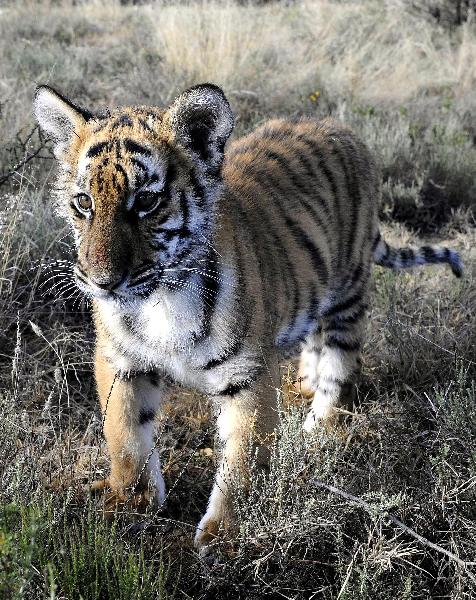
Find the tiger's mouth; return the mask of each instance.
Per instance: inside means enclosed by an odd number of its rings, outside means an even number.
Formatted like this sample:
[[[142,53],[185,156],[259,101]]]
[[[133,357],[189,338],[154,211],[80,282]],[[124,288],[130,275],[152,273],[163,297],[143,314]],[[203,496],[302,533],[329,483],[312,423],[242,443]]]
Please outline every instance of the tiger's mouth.
[[[120,299],[124,300],[135,295],[129,287],[129,275],[125,272],[116,276],[104,275],[100,278],[93,279],[77,264],[74,269],[74,275],[76,284],[80,291],[90,298],[107,299]]]
[[[165,288],[170,289],[174,287],[183,279],[183,274],[180,276],[175,276],[173,281],[166,273],[167,269],[158,266],[146,273],[139,274],[135,273],[131,274],[126,272],[121,277],[113,278],[109,277],[97,282],[93,279],[77,264],[74,269],[74,274],[77,287],[88,297],[106,300],[115,300],[122,303],[144,299],[148,297],[160,288]]]

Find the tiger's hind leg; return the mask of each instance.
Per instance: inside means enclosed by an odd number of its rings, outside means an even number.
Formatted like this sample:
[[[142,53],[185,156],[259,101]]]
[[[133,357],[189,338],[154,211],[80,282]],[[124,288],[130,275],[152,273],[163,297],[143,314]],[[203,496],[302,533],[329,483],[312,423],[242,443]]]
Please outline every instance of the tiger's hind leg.
[[[318,387],[318,366],[323,345],[321,328],[319,327],[316,331],[309,335],[303,344],[299,359],[297,382],[293,385],[296,391],[306,398],[311,398],[314,394]]]
[[[352,406],[355,390],[355,382],[360,370],[360,355],[366,328],[366,304],[363,298],[358,295],[353,301],[348,300],[330,309],[322,320],[322,347],[317,365],[316,375],[317,385],[313,397],[312,405],[304,424],[305,431],[311,431],[317,422],[327,420],[338,413],[335,409],[345,406]]]

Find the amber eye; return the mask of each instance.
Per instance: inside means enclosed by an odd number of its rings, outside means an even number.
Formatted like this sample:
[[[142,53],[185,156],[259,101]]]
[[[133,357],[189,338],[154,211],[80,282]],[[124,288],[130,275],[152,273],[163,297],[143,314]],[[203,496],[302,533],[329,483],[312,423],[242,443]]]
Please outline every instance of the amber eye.
[[[135,199],[134,206],[139,215],[144,215],[152,211],[159,203],[161,199],[161,195],[160,192],[152,191],[141,191],[136,194]]]
[[[75,199],[75,203],[78,209],[82,212],[87,213],[91,211],[93,206],[92,200],[91,197],[84,193],[81,193],[77,195]]]

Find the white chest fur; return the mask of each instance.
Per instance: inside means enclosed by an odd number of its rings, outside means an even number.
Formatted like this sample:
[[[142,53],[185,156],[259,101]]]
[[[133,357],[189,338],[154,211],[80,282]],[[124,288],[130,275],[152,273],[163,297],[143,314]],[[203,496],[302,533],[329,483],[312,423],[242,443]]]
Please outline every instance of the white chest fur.
[[[232,335],[230,319],[226,308],[232,305],[233,286],[231,277],[221,277],[221,289],[215,307],[213,322],[209,335],[198,344],[193,341],[201,337],[204,325],[203,318],[206,305],[198,292],[200,288],[199,276],[191,278],[183,285],[174,290],[161,289],[147,298],[124,304],[102,299],[99,303],[100,318],[111,339],[110,358],[117,368],[123,371],[146,370],[163,370],[177,381],[183,384],[201,387],[200,380],[204,385],[211,374],[199,373],[199,366],[207,362],[222,344],[227,335]]]

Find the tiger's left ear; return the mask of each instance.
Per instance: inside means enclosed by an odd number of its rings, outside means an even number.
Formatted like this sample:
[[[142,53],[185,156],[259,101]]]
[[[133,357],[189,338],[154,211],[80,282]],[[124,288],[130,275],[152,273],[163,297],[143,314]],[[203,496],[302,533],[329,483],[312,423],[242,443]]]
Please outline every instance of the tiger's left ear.
[[[178,97],[167,111],[166,116],[175,135],[176,141],[194,154],[205,166],[205,170],[212,174],[216,174],[223,162],[224,146],[234,127],[234,117],[228,101],[220,88],[212,84],[205,83],[195,86],[185,91]]]
[[[93,117],[93,114],[83,109],[76,105],[52,88],[46,85],[43,85],[36,88],[34,100],[34,113],[39,125],[53,140],[55,144],[54,153],[59,160],[69,145],[73,137],[77,132],[87,121]]]

